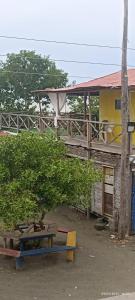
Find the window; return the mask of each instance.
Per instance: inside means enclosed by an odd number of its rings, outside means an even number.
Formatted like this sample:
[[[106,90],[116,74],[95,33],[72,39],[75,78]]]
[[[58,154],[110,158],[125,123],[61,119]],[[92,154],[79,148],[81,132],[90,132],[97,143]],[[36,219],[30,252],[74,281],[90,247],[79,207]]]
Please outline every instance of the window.
[[[115,102],[115,110],[121,110],[121,99],[116,99]]]

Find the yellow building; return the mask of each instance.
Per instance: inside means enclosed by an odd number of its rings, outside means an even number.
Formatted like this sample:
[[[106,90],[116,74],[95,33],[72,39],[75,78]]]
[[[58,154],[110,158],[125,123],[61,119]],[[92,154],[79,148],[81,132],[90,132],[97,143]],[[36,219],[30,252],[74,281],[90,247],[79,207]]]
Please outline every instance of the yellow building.
[[[70,95],[83,96],[84,98],[84,107],[85,107],[84,111],[86,111],[86,104],[88,97],[94,96],[99,96],[100,101],[99,110],[99,121],[103,123],[99,127],[99,129],[104,131],[106,142],[120,144],[121,138],[121,72],[117,72],[112,74],[92,80],[66,88],[58,89],[48,89],[36,92],[45,95],[46,93],[49,97],[54,107],[55,113],[56,111],[56,116],[59,116],[61,109],[66,101],[66,96]],[[129,69],[128,72],[129,97],[130,113],[130,121],[135,121],[135,69]],[[135,133],[132,136],[132,142],[135,146]]]
[[[110,132],[108,132],[108,138],[109,140],[116,139],[114,140],[116,143],[120,143],[120,137],[117,137],[120,135],[121,131],[121,89],[115,89],[107,88],[109,89],[104,89],[100,91],[100,103],[99,116],[101,123],[102,121],[106,121],[110,124]],[[135,90],[130,90],[129,88],[129,110],[130,120],[131,122],[135,122]],[[133,134],[132,137],[132,144],[135,145],[135,134]]]
[[[102,215],[107,217],[113,221],[113,228],[117,230],[120,208],[120,196],[121,148],[120,146],[122,133],[121,120],[121,72],[117,72],[112,74],[102,77],[67,88],[67,87],[60,89],[48,89],[40,91],[34,91],[42,96],[48,95],[54,107],[56,114],[56,128],[63,128],[64,135],[64,141],[69,148],[69,152],[72,157],[77,156],[82,159],[92,159],[97,167],[103,171],[104,177],[103,182],[98,183],[95,187],[91,203],[91,211],[99,215]],[[66,101],[66,96],[83,96],[84,100],[84,119],[71,119],[64,116],[60,116],[61,107]],[[131,202],[129,199],[129,205],[128,216],[131,232],[135,234],[135,164],[134,166],[135,158],[134,146],[132,147],[131,164],[131,190],[129,191]],[[128,72],[129,100],[129,107],[130,121],[135,123],[135,69],[130,69]],[[99,96],[99,122],[91,120],[91,113],[89,108],[89,121],[86,115],[86,106],[89,101],[89,107],[90,109],[91,96]],[[135,145],[135,133],[132,133],[132,145]]]

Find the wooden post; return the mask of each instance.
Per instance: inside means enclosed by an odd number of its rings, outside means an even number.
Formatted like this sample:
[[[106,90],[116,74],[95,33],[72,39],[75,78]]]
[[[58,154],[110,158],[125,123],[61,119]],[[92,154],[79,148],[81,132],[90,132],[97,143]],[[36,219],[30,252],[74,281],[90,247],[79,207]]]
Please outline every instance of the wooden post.
[[[88,119],[87,118],[87,95],[85,92],[84,97],[84,120]],[[84,123],[84,136],[87,136],[87,132],[86,123]]]
[[[70,120],[68,120],[67,123],[67,135],[70,136]]]
[[[129,115],[129,111],[128,90],[128,83],[127,62],[127,51],[128,29],[128,0],[124,0],[124,28],[123,35],[122,56],[122,71],[121,75],[122,95],[122,105],[121,109],[122,129],[122,133],[121,154],[121,160],[120,181],[120,208],[119,215],[118,234],[120,239],[124,239],[126,235],[129,230],[129,222],[130,218],[129,211],[129,203],[131,200],[129,193],[129,188],[130,182],[129,184],[130,172],[129,151],[130,151],[129,142],[129,137],[127,129],[128,125]]]
[[[17,133],[19,133],[19,115],[17,113]]]
[[[90,93],[88,94],[89,108],[89,121],[87,123],[87,135],[88,149],[88,159],[90,159],[91,155],[90,151],[91,145],[92,132],[91,121],[91,106]]]
[[[42,109],[41,105],[40,96],[38,96],[39,108],[40,115],[39,120],[39,131],[42,132],[42,119],[41,121],[42,113]]]
[[[0,113],[0,131],[2,128],[2,113]]]
[[[57,102],[56,115],[56,125],[55,123],[56,127],[55,125],[56,133],[57,138],[59,138],[59,130],[58,119],[60,111],[59,108],[59,95],[57,92]]]
[[[70,120],[70,136],[73,137],[73,122],[74,121]]]
[[[85,92],[84,97],[84,118],[86,121],[87,115],[87,94]]]
[[[70,231],[69,233],[68,231],[67,238],[66,246],[76,247],[76,231]],[[67,253],[67,261],[73,261],[74,259],[74,250],[68,250]]]

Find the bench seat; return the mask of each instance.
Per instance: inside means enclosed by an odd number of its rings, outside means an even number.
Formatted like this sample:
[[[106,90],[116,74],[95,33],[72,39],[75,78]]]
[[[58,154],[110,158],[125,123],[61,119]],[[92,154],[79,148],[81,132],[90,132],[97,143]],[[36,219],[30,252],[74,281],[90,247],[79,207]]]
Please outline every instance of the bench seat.
[[[22,251],[21,250],[20,255],[21,257],[30,256],[36,256],[45,254],[54,253],[61,253],[63,252],[72,250],[72,251],[76,249],[76,247],[68,246],[52,246],[54,247],[42,248],[35,249]]]
[[[0,248],[0,254],[7,256],[16,257],[20,257],[20,253],[22,252],[12,249],[4,248]]]

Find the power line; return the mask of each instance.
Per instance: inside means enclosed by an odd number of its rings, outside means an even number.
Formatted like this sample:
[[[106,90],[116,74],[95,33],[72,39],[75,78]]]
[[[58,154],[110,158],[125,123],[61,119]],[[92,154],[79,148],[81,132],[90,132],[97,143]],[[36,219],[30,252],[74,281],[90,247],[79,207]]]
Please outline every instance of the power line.
[[[17,74],[32,75],[39,75],[44,76],[59,77],[63,77],[64,74],[59,74],[61,75],[55,74],[50,74],[44,73],[32,72],[18,71],[2,70],[1,69],[0,73],[10,73]],[[92,79],[96,79],[90,76],[86,76],[72,75],[68,75],[68,77],[73,78],[81,78]]]
[[[59,62],[72,63],[85,64],[96,65],[111,66],[116,66],[121,67],[121,66],[120,64],[112,63],[97,62],[85,61],[70,60],[56,59],[54,59],[54,61]],[[128,65],[128,67],[135,68],[135,64],[134,66],[132,65]]]
[[[121,64],[113,63],[96,62],[89,61],[85,61],[71,60],[59,59],[55,59],[49,58],[50,61],[59,62],[70,63],[85,64],[95,65],[110,66],[114,66],[121,67]],[[40,60],[40,57],[34,58],[29,57],[27,56],[26,58],[30,58],[30,60]],[[4,54],[0,54],[0,57],[5,57],[8,55]],[[135,68],[135,65],[128,65],[128,67]],[[18,54],[16,55],[22,57],[21,55]],[[24,57],[25,59],[25,55]]]
[[[51,43],[59,44],[70,45],[79,46],[90,47],[105,48],[114,49],[118,49],[122,50],[123,49],[119,46],[106,45],[100,44],[93,44],[85,43],[71,42],[65,41],[49,40],[43,39],[31,38],[15,36],[0,35],[0,38],[11,39],[21,40],[30,41],[38,42]],[[128,50],[130,50],[135,51],[135,48],[130,48],[132,47],[128,48]]]

